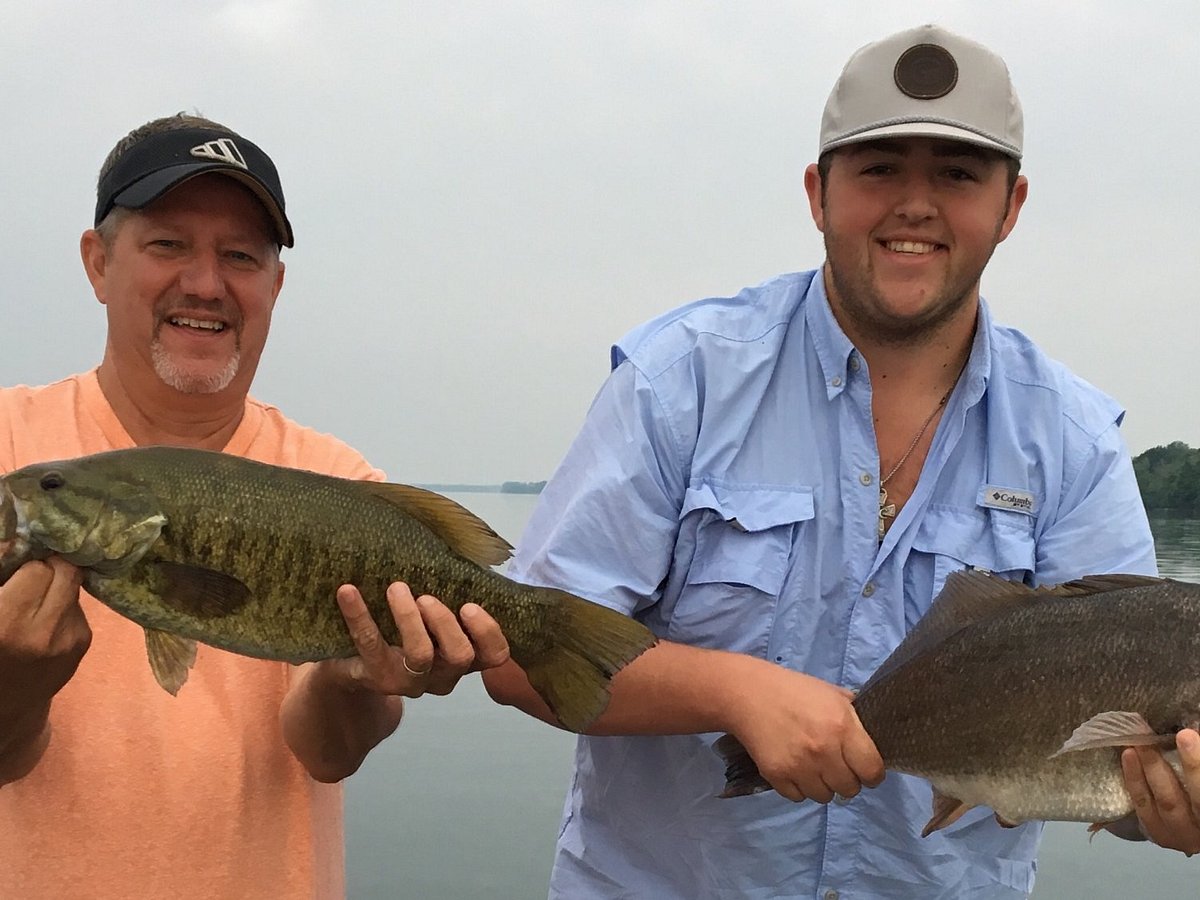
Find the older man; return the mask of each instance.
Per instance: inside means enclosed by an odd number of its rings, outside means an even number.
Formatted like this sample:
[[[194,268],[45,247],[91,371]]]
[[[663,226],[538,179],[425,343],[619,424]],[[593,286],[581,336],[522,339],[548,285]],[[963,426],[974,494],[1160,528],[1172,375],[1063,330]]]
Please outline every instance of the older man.
[[[341,779],[355,771],[369,750],[397,728],[403,696],[448,692],[465,672],[506,660],[508,647],[495,622],[476,605],[464,607],[465,632],[451,612],[431,597],[414,598],[402,583],[387,594],[404,650],[384,644],[357,591],[345,585],[336,597],[361,655],[297,668],[204,649],[185,688],[174,698],[158,687],[147,664],[141,629],[83,593],[78,570],[55,558],[25,565],[0,590],[0,896],[18,898],[127,898],[140,897],[335,898],[345,894]],[[149,122],[118,142],[100,171],[94,227],[80,239],[84,269],[108,316],[107,342],[99,368],[40,388],[17,387],[0,390],[0,471],[39,461],[140,445],[169,444],[210,449],[349,478],[383,477],[342,441],[297,424],[248,395],[285,274],[279,248],[294,244],[276,167],[257,145],[220,124],[199,117],[179,116]]]

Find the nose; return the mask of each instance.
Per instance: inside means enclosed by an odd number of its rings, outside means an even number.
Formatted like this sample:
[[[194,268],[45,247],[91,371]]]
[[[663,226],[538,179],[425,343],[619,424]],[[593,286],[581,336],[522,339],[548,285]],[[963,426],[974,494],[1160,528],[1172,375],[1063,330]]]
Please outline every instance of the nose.
[[[935,199],[933,186],[924,177],[914,176],[904,180],[894,210],[895,215],[907,221],[922,221],[938,217],[938,209]]]
[[[180,288],[184,294],[206,300],[217,300],[225,297],[225,288],[218,254],[211,252],[199,251],[190,256],[180,272],[179,279]]]

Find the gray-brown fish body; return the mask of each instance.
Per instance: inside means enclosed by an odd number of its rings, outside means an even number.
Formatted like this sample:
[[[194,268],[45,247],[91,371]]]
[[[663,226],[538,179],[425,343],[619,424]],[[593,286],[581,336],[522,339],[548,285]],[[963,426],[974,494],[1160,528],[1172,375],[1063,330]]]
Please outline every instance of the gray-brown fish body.
[[[1123,817],[1133,809],[1121,775],[1119,756],[1123,747],[1144,744],[1172,747],[1177,730],[1200,723],[1200,585],[1140,576],[1097,576],[1037,591],[980,572],[953,574],[929,612],[855,697],[854,708],[889,769],[924,777],[935,787],[935,810],[926,832],[946,826],[973,805],[988,805],[1007,823],[1044,819],[1104,823]],[[728,794],[754,793],[766,785],[737,743],[723,737],[718,747],[730,762]]]
[[[244,655],[296,663],[353,654],[354,648],[334,598],[339,584],[356,584],[386,639],[398,639],[384,593],[392,581],[405,581],[416,594],[431,593],[456,612],[466,601],[479,603],[496,619],[508,639],[513,657],[567,727],[580,731],[605,707],[609,677],[655,641],[651,632],[629,618],[564,592],[518,584],[489,568],[506,560],[511,547],[470,512],[438,494],[403,485],[350,481],[190,448],[146,447],[30,466],[4,476],[0,505],[0,575],[27,559],[56,553],[84,568],[88,592],[147,629],[148,647],[160,681],[176,690],[186,676],[188,648],[177,640],[195,640]]]

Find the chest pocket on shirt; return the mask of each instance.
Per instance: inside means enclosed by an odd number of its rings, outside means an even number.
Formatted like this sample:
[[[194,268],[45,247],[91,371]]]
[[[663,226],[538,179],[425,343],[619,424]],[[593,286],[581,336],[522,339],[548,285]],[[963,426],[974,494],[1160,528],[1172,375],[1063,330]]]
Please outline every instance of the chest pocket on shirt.
[[[814,516],[813,489],[804,486],[790,489],[721,486],[707,483],[688,489],[680,512],[681,534],[691,533],[695,549],[670,620],[668,638],[708,647],[719,647],[764,654],[777,599],[785,579],[797,527]]]
[[[1024,513],[1003,510],[965,509],[933,506],[929,509],[913,542],[913,551],[933,556],[933,591],[938,592],[951,572],[970,567],[985,569],[1010,580],[1028,583],[1035,568],[1036,552],[1034,536],[1035,518]]]

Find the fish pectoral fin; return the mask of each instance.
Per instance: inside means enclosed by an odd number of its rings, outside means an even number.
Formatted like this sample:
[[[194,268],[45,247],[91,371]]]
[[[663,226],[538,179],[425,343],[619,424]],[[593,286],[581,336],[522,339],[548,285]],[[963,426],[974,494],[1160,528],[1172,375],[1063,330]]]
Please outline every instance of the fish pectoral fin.
[[[220,618],[238,611],[250,598],[250,589],[239,579],[221,572],[200,567],[166,561],[159,561],[153,564],[157,572],[156,584],[164,604],[177,611],[200,618]]]
[[[933,814],[920,835],[925,837],[954,823],[965,813],[974,807],[974,804],[968,804],[954,797],[943,794],[935,787],[933,791]]]
[[[1139,841],[1147,839],[1145,833],[1142,829],[1136,812],[1131,812],[1115,820],[1091,823],[1087,830],[1090,842],[1099,831],[1104,830],[1124,840]]]
[[[145,635],[147,654],[151,669],[158,684],[174,696],[188,679],[190,669],[194,664],[197,653],[196,641],[178,636],[161,630],[146,628]]]
[[[1091,718],[1076,728],[1072,734],[1050,758],[1069,752],[1106,747],[1123,747],[1153,745],[1173,746],[1175,739],[1174,734],[1157,734],[1140,713],[1125,711],[1106,711]]]
[[[511,556],[512,546],[486,523],[464,507],[446,497],[431,491],[402,484],[358,481],[363,490],[397,507],[426,526],[455,552],[480,566],[488,568],[502,564]]]

